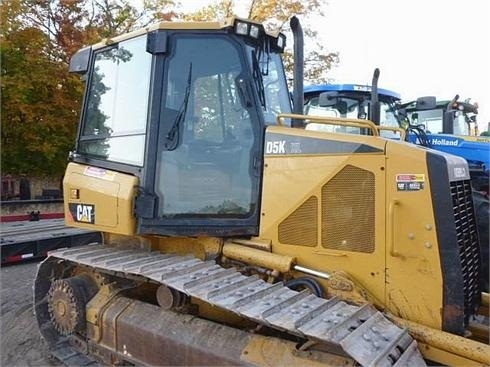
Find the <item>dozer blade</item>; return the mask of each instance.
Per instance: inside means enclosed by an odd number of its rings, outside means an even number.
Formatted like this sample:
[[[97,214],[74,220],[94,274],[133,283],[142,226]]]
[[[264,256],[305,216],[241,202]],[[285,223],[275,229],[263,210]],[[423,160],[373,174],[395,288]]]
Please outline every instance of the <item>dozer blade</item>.
[[[273,285],[254,276],[246,276],[233,269],[222,268],[213,261],[205,262],[189,256],[165,255],[159,252],[144,252],[140,250],[125,250],[102,245],[93,245],[84,247],[61,250],[51,253],[48,259],[57,258],[92,267],[101,271],[145,277],[208,303],[222,308],[266,326],[320,343],[326,343],[341,350],[363,366],[425,366],[426,364],[418,350],[416,341],[404,330],[389,321],[384,315],[368,304],[360,307],[348,304],[336,298],[328,299],[320,298],[306,292],[297,292],[277,283]]]

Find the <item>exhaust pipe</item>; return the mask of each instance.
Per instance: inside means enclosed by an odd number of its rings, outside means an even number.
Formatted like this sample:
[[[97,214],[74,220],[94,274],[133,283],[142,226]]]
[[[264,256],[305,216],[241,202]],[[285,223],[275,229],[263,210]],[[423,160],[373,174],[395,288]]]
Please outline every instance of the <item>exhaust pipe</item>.
[[[379,68],[376,68],[373,74],[371,92],[370,111],[370,115],[369,117],[372,122],[376,125],[380,125],[380,108],[378,92],[378,83],[380,72]]]
[[[455,96],[449,103],[446,107],[445,111],[443,113],[443,132],[447,134],[454,134],[454,120],[453,105],[457,102],[459,98],[458,94],[455,95]]]
[[[290,21],[290,26],[293,33],[294,43],[294,55],[293,98],[293,113],[303,115],[304,101],[303,87],[304,69],[304,42],[303,31],[299,19],[295,16],[293,16]],[[292,121],[292,127],[297,127],[301,128],[304,126],[303,121],[304,120],[294,119]]]

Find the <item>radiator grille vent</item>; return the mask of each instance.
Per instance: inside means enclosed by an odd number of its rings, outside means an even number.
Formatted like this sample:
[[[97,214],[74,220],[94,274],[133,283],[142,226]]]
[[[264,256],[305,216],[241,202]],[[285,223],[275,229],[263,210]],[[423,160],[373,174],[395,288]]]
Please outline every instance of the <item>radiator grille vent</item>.
[[[307,200],[284,220],[279,224],[279,240],[281,243],[294,245],[309,246],[317,246],[318,220],[318,201],[317,197],[313,196]]]
[[[479,284],[480,274],[480,254],[479,243],[470,182],[468,179],[463,181],[456,181],[450,183],[458,246],[463,278],[465,303],[465,322],[468,323],[470,314],[472,315],[479,302],[480,294],[480,288]]]
[[[375,237],[375,175],[371,172],[348,164],[322,188],[322,244],[325,248],[369,253],[374,251]]]

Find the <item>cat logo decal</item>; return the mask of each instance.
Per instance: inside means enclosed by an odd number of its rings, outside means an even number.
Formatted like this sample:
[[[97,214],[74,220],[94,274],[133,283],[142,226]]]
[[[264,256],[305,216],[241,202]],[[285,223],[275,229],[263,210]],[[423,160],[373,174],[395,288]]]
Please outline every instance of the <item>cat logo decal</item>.
[[[70,212],[74,221],[77,222],[95,224],[95,206],[90,204],[80,204],[70,203],[69,206]]]

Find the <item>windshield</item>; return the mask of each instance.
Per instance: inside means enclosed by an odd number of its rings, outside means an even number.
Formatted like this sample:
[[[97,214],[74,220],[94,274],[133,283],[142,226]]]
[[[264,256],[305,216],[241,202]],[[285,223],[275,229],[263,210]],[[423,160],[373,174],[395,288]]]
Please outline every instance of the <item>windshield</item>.
[[[409,111],[407,115],[412,125],[416,125],[424,129],[429,134],[439,134],[444,132],[443,127],[443,117],[444,109],[435,109],[431,110]],[[470,135],[470,127],[467,121],[466,114],[462,111],[454,111],[453,134],[458,135]]]
[[[291,113],[291,102],[282,62],[280,55],[276,53],[261,51],[257,51],[257,49],[251,46],[247,46],[247,53],[250,58],[253,69],[254,81],[261,103],[266,125],[271,125],[276,124],[276,118],[279,113]],[[290,124],[289,119],[287,119],[284,124]]]
[[[318,100],[318,96],[306,98],[305,111],[306,115],[331,117],[338,118],[361,119],[365,120],[369,119],[369,106],[370,100],[368,95],[357,98],[337,97],[333,99],[332,104],[328,106],[319,106]],[[380,126],[396,127],[400,126],[395,103],[391,101],[384,101],[380,100]],[[355,127],[351,127],[332,125],[328,125],[317,123],[309,123],[305,129],[310,130],[347,133],[360,134],[360,129]],[[391,137],[396,134],[390,131],[381,131],[381,135],[387,137]]]

